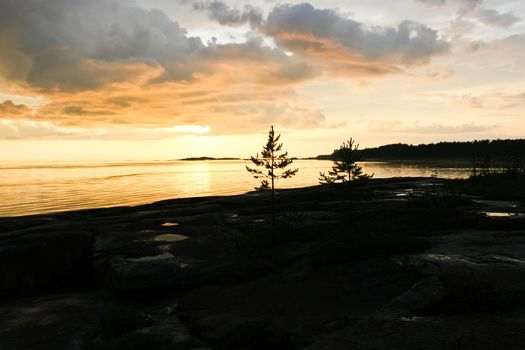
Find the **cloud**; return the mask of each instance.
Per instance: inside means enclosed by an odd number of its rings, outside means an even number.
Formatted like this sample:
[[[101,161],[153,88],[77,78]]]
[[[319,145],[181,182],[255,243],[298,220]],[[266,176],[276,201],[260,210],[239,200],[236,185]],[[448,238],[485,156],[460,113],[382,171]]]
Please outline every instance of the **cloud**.
[[[0,3],[0,11],[3,17],[0,34],[0,74],[2,78],[43,91],[59,91],[72,92],[101,89],[119,82],[149,83],[158,84],[172,81],[191,82],[198,76],[214,74],[225,62],[232,63],[250,60],[258,63],[274,82],[292,83],[308,79],[323,73],[368,76],[396,73],[402,71],[397,65],[409,65],[427,62],[432,56],[445,52],[449,45],[439,38],[435,31],[419,23],[404,21],[397,28],[367,27],[363,24],[344,17],[335,11],[316,9],[311,4],[288,5],[276,5],[265,20],[261,10],[247,5],[241,10],[230,7],[220,1],[202,1],[192,3],[195,9],[207,12],[212,18],[225,25],[251,24],[260,34],[272,36],[280,48],[271,49],[265,46],[262,40],[251,38],[244,43],[223,45],[212,42],[205,45],[200,38],[189,36],[186,30],[160,10],[134,7],[131,0],[116,1],[102,0],[58,0],[48,1],[28,0],[21,4],[10,1]],[[284,50],[294,52],[295,56],[286,55]],[[268,72],[266,63],[273,66],[272,72]]]
[[[8,118],[12,119],[25,116],[31,113],[33,111],[28,106],[21,104],[16,104],[9,100],[0,103],[0,118]]]
[[[194,9],[207,12],[210,17],[226,25],[237,25],[249,22],[254,29],[274,39],[278,47],[305,57],[322,58],[335,66],[335,72],[347,71],[360,75],[382,75],[401,71],[395,64],[406,65],[426,63],[435,55],[445,53],[448,49],[448,43],[441,39],[436,31],[422,24],[411,21],[404,21],[396,27],[368,27],[364,24],[345,17],[335,10],[319,9],[308,3],[279,5],[275,6],[263,21],[261,12],[251,8],[242,12],[231,8],[221,1],[194,4]],[[254,10],[257,15],[255,20],[249,16]]]
[[[468,95],[463,95],[461,98],[462,102],[468,106],[468,107],[473,108],[479,109],[480,108],[484,108],[483,98],[479,96],[474,96],[470,94],[466,94]]]
[[[269,104],[256,106],[257,114],[255,117],[251,118],[251,122],[255,123],[261,126],[276,124],[289,129],[301,129],[324,128],[331,128],[332,126],[326,123],[326,116],[322,111],[310,109],[294,105],[286,104],[277,105]]]
[[[202,125],[211,127],[210,134],[234,134],[256,130],[269,121],[293,129],[338,127],[311,101],[306,101],[295,93],[295,87],[302,82],[322,76],[350,77],[359,80],[400,73],[408,66],[426,63],[435,56],[447,52],[448,44],[434,30],[420,23],[405,21],[396,27],[369,27],[334,10],[318,9],[308,4],[274,6],[267,16],[255,7],[230,7],[219,1],[205,1],[193,2],[195,8],[222,24],[231,26],[250,25],[252,31],[244,42],[223,44],[216,41],[204,43],[160,10],[139,8],[134,0],[49,0],[25,0],[24,2],[0,1],[0,83],[15,88],[17,94],[41,98],[45,103],[16,115],[26,121],[15,130],[27,130],[26,134],[37,133],[37,129],[49,137],[110,137],[100,130],[107,128],[125,129],[132,126],[138,130],[168,129],[176,125]],[[9,124],[9,134],[14,135],[15,126]],[[14,120],[14,113],[2,118]],[[273,39],[272,46],[267,45],[268,37]]]
[[[174,79],[189,80],[200,67],[193,64],[192,59],[204,46],[199,38],[188,36],[186,30],[160,10],[149,10],[133,7],[131,1],[125,0],[119,2],[103,0],[58,0],[48,1],[28,0],[21,3],[10,1],[0,3],[0,11],[4,16],[0,36],[1,51],[10,53],[0,55],[0,72],[11,71],[13,75],[40,89],[74,91],[98,88],[113,82],[128,80],[132,77],[143,74],[147,67],[159,67]],[[142,63],[142,69],[137,69],[136,63]]]
[[[457,13],[460,18],[463,17],[475,19],[480,22],[486,25],[495,27],[508,28],[522,19],[510,12],[506,13],[501,13],[494,9],[489,9],[482,7],[483,0],[416,0],[416,1],[427,5],[436,6],[442,6],[449,3],[457,5],[459,8]]]
[[[85,131],[75,128],[61,128],[47,121],[38,121],[23,119],[7,119],[5,120],[0,120],[0,139],[16,140],[17,139],[31,139],[54,138],[59,138],[83,135]]]
[[[176,125],[169,127],[159,128],[155,127],[149,128],[137,128],[129,126],[124,126],[117,128],[86,128],[58,126],[48,121],[38,121],[26,119],[7,119],[5,120],[0,120],[0,140],[11,140],[28,139],[32,140],[51,139],[86,140],[93,139],[116,140],[133,138],[142,140],[167,138],[184,135],[199,134],[205,134],[211,131],[210,126],[200,125]]]
[[[110,115],[115,115],[116,113],[112,111],[102,110],[87,110],[82,107],[82,106],[71,105],[63,108],[63,113],[67,115],[76,116],[103,115],[101,116]]]
[[[433,81],[440,80],[447,80],[455,76],[456,72],[455,71],[451,69],[446,68],[444,69],[438,69],[428,70],[426,73],[426,77],[431,80]]]
[[[437,6],[441,6],[446,4],[446,0],[415,0],[418,2],[428,5]]]
[[[501,109],[514,108],[525,106],[525,92],[522,93],[509,95],[503,97],[503,100],[507,103]]]
[[[491,9],[485,9],[479,8],[473,12],[472,16],[480,21],[480,22],[490,26],[505,28],[507,28],[511,26],[515,23],[521,20],[519,17],[517,17],[511,13],[499,13],[498,11]]]
[[[211,19],[215,20],[223,25],[237,26],[249,23],[252,27],[256,27],[260,26],[263,20],[263,15],[261,10],[250,5],[245,5],[242,11],[236,8],[231,8],[225,3],[221,1],[201,1],[193,3],[193,9],[200,11],[205,11]]]
[[[494,129],[498,127],[497,125],[481,125],[473,122],[453,125],[449,125],[438,123],[425,123],[418,121],[416,121],[410,124],[403,123],[399,121],[383,122],[378,122],[377,121],[369,123],[369,131],[381,133],[397,133],[420,134],[440,135],[453,134],[479,133]]]
[[[466,107],[470,109],[483,110],[482,112],[500,116],[500,117],[513,115],[516,111],[515,115],[519,116],[519,109],[515,111],[508,111],[507,113],[502,113],[503,110],[509,110],[525,106],[525,92],[518,87],[510,88],[499,88],[485,89],[467,93],[462,92],[452,93],[439,93],[431,94],[431,96],[442,98],[455,105],[455,106]]]
[[[494,110],[504,110],[518,108],[525,106],[525,92],[520,93],[513,92],[513,93],[501,91],[491,91],[493,92],[488,92],[475,96],[468,95],[469,100],[477,101],[474,105],[470,104],[470,107],[475,108],[490,108]]]
[[[262,60],[273,60],[276,65],[283,64],[282,69],[276,70],[276,74],[281,73],[284,80],[294,81],[308,65],[304,62],[294,63],[295,58],[289,57],[281,50],[265,48],[262,40],[250,39],[236,46],[211,43],[205,46],[200,38],[189,36],[187,30],[172,20],[161,10],[147,10],[132,6],[131,0],[125,0],[117,2],[105,0],[57,0],[49,1],[27,0],[22,5],[9,1],[0,3],[0,12],[6,16],[0,34],[0,74],[5,79],[16,80],[43,91],[62,91],[71,92],[99,89],[115,83],[134,81],[138,84],[175,81],[190,82],[198,75],[211,75],[224,62],[250,59],[255,62]],[[247,6],[243,12],[226,8],[219,1],[194,3],[196,7],[214,11],[214,18],[229,25],[246,21],[254,24],[262,17],[258,9]]]

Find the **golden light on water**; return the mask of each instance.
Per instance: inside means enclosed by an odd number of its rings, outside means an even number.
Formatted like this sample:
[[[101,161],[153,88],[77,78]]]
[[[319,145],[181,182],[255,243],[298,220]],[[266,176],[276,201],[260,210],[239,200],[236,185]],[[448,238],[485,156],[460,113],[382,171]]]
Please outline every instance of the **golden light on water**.
[[[234,160],[232,161],[184,161],[79,163],[0,164],[0,216],[21,215],[99,207],[144,204],[166,199],[202,196],[241,194],[252,190],[260,184],[245,171],[245,165],[250,165],[250,161]],[[376,178],[407,176],[430,176],[436,173],[443,178],[467,177],[470,173],[470,164],[443,165],[437,164],[419,164],[367,162],[362,163],[365,172],[374,173]],[[329,170],[332,163],[328,161],[310,160],[297,160],[292,165],[299,168],[298,175],[288,180],[277,181],[277,188],[291,188],[317,185],[319,172]]]

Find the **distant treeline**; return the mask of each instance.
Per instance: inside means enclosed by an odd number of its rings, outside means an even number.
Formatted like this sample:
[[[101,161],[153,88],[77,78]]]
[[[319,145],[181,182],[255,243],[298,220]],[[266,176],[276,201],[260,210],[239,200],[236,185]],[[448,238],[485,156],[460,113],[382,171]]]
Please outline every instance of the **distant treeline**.
[[[393,144],[372,148],[363,149],[358,151],[360,159],[365,160],[471,160],[485,160],[489,159],[493,161],[525,160],[525,139],[519,139],[517,140],[483,140],[468,142],[442,142],[434,144],[411,145],[405,144]],[[338,158],[338,150],[336,150],[330,155],[320,155],[315,159],[325,159],[330,160]]]

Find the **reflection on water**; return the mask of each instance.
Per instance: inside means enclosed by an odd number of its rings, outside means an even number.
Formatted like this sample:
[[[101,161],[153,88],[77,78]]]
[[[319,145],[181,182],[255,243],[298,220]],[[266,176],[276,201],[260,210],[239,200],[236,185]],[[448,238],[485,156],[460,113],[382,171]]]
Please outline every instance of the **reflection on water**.
[[[244,170],[249,161],[238,161],[198,161],[188,162],[180,161],[117,163],[83,163],[22,165],[10,164],[0,166],[0,216],[13,216],[88,208],[143,204],[165,199],[199,196],[239,194],[252,190],[258,183]],[[366,173],[374,173],[376,178],[416,176],[436,176],[446,178],[457,178],[469,176],[470,164],[443,164],[363,162],[362,165]],[[290,188],[308,186],[318,184],[319,172],[330,170],[331,161],[299,160],[294,163],[300,170],[294,178],[276,182],[279,188]]]

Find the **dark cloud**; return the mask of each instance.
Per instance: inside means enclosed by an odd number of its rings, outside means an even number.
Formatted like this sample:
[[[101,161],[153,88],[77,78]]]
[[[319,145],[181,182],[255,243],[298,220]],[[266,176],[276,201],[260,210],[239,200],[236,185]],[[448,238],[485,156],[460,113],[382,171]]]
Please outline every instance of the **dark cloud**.
[[[0,36],[0,72],[16,72],[17,77],[25,77],[28,83],[36,87],[44,89],[76,90],[95,89],[107,83],[128,79],[130,71],[116,65],[108,66],[103,63],[129,63],[138,62],[153,66],[160,66],[172,79],[189,80],[197,67],[191,63],[190,57],[204,47],[200,39],[188,36],[186,30],[170,19],[161,10],[148,10],[132,7],[130,1],[90,0],[52,0],[48,1],[28,0],[23,2],[7,1],[0,2],[0,11],[3,17]],[[20,64],[20,58],[28,58],[32,64]]]
[[[193,9],[200,11],[205,11],[211,19],[215,20],[221,24],[233,26],[249,23],[253,27],[257,27],[263,22],[263,15],[261,10],[250,5],[245,5],[242,11],[236,8],[231,8],[225,3],[221,1],[200,1],[193,3]]]
[[[72,92],[86,90],[95,90],[112,83],[132,81],[141,77],[147,69],[159,71],[149,78],[150,83],[161,83],[174,81],[185,82],[193,81],[196,74],[212,74],[217,66],[227,61],[231,62],[251,60],[258,63],[272,61],[276,66],[272,74],[282,74],[282,81],[296,81],[312,74],[308,64],[296,58],[286,56],[282,50],[266,48],[261,39],[249,39],[244,43],[235,45],[203,44],[200,38],[189,36],[186,30],[160,10],[149,10],[133,7],[130,0],[115,1],[107,0],[52,0],[48,1],[28,0],[22,3],[11,1],[0,2],[0,12],[5,19],[0,28],[0,77],[21,82],[42,90]],[[194,3],[197,8],[213,12],[213,17],[223,23],[231,24],[244,22],[259,23],[262,15],[259,10],[246,5],[243,11],[227,8],[218,1]]]
[[[114,115],[115,113],[111,111],[99,110],[86,110],[84,107],[75,105],[70,105],[72,106],[67,106],[63,108],[63,113],[67,115],[76,116],[99,116]]]
[[[274,38],[279,47],[287,50],[305,55],[341,48],[347,50],[350,55],[356,55],[369,58],[388,59],[397,58],[400,63],[407,64],[426,62],[434,55],[445,52],[448,48],[448,44],[439,38],[436,31],[422,24],[410,21],[403,21],[397,28],[385,27],[374,27],[370,28],[361,23],[345,17],[336,11],[327,9],[318,9],[307,3],[292,5],[278,5],[272,9],[267,18],[263,21],[261,12],[251,7],[247,8],[243,11],[231,8],[221,0],[194,4],[194,9],[207,12],[210,17],[225,25],[237,25],[245,23],[251,24],[252,28]]]
[[[41,89],[50,90],[56,89],[70,91],[76,91],[90,89],[96,89],[113,82],[125,81],[130,77],[125,66],[109,65],[98,65],[86,58],[81,56],[78,52],[68,47],[51,47],[38,53],[34,58],[33,64],[26,77],[28,83]]]
[[[415,0],[418,2],[428,5],[437,6],[441,6],[446,4],[445,0]]]
[[[426,62],[433,56],[447,51],[448,43],[440,39],[436,31],[422,24],[410,21],[403,21],[397,28],[385,27],[376,27],[368,28],[361,23],[341,16],[338,12],[326,9],[316,9],[312,5],[305,3],[297,5],[283,5],[275,7],[269,15],[264,25],[265,33],[275,38],[279,45],[292,51],[308,52],[315,51],[328,51],[333,48],[340,48],[347,50],[349,54],[375,59],[381,59],[396,60],[401,63],[408,64]]]

